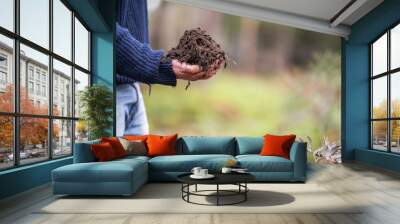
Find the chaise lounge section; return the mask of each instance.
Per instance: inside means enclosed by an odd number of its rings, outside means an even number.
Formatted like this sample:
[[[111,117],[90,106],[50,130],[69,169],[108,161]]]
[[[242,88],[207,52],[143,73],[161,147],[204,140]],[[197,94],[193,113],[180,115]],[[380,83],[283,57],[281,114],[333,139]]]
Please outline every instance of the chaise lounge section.
[[[306,178],[307,159],[306,154],[306,143],[295,142],[292,146],[290,153],[290,159],[274,156],[259,156],[260,151],[263,145],[263,137],[213,137],[187,136],[177,139],[176,150],[177,155],[159,156],[153,158],[145,156],[129,156],[116,160],[104,162],[97,162],[91,150],[91,144],[100,143],[96,141],[75,144],[74,163],[69,165],[58,168],[52,171],[53,181],[53,194],[80,195],[132,195],[142,186],[149,181],[156,182],[169,181],[176,181],[176,177],[181,174],[190,172],[192,168],[198,166],[206,168],[213,172],[217,172],[231,160],[236,160],[241,167],[246,169],[256,177],[256,181],[263,182],[304,182]]]
[[[143,156],[128,156],[121,159],[105,162],[97,162],[91,150],[91,144],[96,144],[101,141],[90,141],[92,142],[80,143],[75,144],[74,159],[74,163],[53,170],[52,177],[53,193],[56,194],[79,195],[132,195],[142,186],[148,181],[148,163],[149,157]]]
[[[236,137],[236,159],[241,168],[247,168],[250,173],[255,176],[257,181],[264,182],[303,182],[306,180],[307,158],[306,150],[307,146],[306,143],[294,142],[290,151],[290,159],[277,156],[263,156],[259,155],[264,143],[263,137]]]

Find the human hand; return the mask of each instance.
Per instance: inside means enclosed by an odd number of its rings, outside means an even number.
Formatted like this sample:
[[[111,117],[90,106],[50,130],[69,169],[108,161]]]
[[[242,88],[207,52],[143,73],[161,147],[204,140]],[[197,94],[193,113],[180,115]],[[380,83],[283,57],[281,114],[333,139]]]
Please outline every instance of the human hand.
[[[172,68],[177,78],[177,79],[181,79],[190,81],[194,81],[208,79],[215,75],[220,66],[221,63],[218,61],[207,70],[205,72],[200,66],[196,65],[190,65],[186,63],[182,63],[175,59],[173,60],[172,61]]]
[[[204,74],[204,79],[206,79],[210,78],[217,73],[217,72],[220,68],[222,63],[222,61],[218,60],[212,65],[211,65],[209,69],[207,70],[205,76]]]

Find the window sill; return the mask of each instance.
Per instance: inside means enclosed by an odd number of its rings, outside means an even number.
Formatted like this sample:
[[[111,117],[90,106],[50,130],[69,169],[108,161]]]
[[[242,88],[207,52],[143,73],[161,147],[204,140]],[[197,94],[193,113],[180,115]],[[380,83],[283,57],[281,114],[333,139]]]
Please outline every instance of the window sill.
[[[1,175],[5,175],[7,174],[21,171],[33,168],[38,167],[45,165],[49,165],[50,164],[59,162],[71,159],[74,157],[72,156],[68,156],[66,157],[62,157],[62,158],[45,161],[32,164],[26,165],[20,167],[12,168],[6,170],[0,171],[0,177]]]
[[[375,166],[398,172],[400,172],[400,166],[397,164],[400,164],[400,154],[392,153],[364,148],[359,148],[355,149],[355,160],[358,161],[362,162]]]
[[[394,151],[390,152],[381,150],[372,148],[367,148],[369,149],[359,149],[362,150],[366,150],[377,153],[381,153],[387,155],[389,155],[400,156],[400,153],[398,152],[392,152]]]

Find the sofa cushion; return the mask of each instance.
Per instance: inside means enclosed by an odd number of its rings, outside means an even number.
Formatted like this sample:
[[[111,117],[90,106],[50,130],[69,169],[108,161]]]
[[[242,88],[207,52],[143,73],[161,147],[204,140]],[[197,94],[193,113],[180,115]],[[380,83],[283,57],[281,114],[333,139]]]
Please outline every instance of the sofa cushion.
[[[235,141],[233,137],[212,137],[190,136],[181,137],[181,141],[177,141],[179,142],[177,149],[178,150],[177,154],[193,155],[206,154],[218,154],[235,155]]]
[[[93,144],[91,145],[91,149],[96,159],[96,161],[100,161],[101,162],[113,160],[118,158],[115,151],[112,146],[109,142],[104,142],[97,144]]]
[[[278,156],[290,159],[290,150],[296,138],[296,135],[289,135],[279,136],[267,134],[264,137],[264,144],[262,149],[260,155],[265,156]]]
[[[238,161],[241,168],[247,168],[249,172],[292,172],[293,170],[293,164],[291,160],[286,159],[282,157],[272,156],[249,155],[239,155],[235,157]]]
[[[57,168],[52,173],[53,177],[53,181],[62,182],[128,182],[132,181],[132,177],[135,172],[146,172],[147,176],[147,164],[144,160],[136,159],[123,159],[106,162],[102,162],[80,163],[72,164]]]
[[[220,155],[210,154],[208,155],[185,155],[163,156],[155,157],[149,160],[149,170],[154,172],[155,171],[159,171],[168,172],[172,171],[177,172],[190,172],[193,167],[202,167],[214,172],[218,171],[226,164],[229,159],[236,159],[230,155]]]
[[[126,157],[115,160],[112,162],[119,162],[117,161],[122,162],[120,161],[128,162],[136,160],[144,162],[149,162],[147,161],[151,158],[147,156],[131,155],[130,156],[126,156]]]
[[[101,139],[102,143],[105,142],[109,143],[112,147],[114,151],[117,158],[121,158],[126,156],[126,152],[123,146],[117,137],[104,137]]]
[[[91,150],[91,145],[94,144],[98,144],[101,142],[98,138],[98,140],[96,140],[85,142],[79,143],[75,143],[73,158],[73,162],[76,163],[94,162],[97,160],[96,159],[92,151]]]
[[[236,143],[237,141],[236,148],[236,155],[253,154],[258,154],[260,153],[264,143],[264,141],[263,137],[236,137]]]
[[[148,156],[155,157],[155,156],[174,155],[176,154],[176,148],[177,134],[173,134],[175,135],[166,136],[156,135],[150,135],[148,136],[146,141],[148,149]]]
[[[130,141],[141,140],[139,141],[145,142],[148,136],[149,135],[124,135],[123,138]]]
[[[123,138],[119,138],[120,141],[126,152],[126,155],[138,155],[143,156],[147,155],[147,149],[145,144],[146,143],[140,140],[127,140]]]

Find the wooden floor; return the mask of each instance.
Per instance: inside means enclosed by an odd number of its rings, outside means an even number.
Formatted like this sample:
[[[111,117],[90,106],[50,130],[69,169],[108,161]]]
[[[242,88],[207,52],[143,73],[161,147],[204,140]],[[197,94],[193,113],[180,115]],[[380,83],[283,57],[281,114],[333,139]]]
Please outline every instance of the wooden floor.
[[[281,223],[302,223],[306,224],[321,223],[359,223],[400,224],[400,175],[356,163],[350,163],[345,165],[311,165],[309,175],[308,182],[316,183],[325,187],[350,203],[354,201],[363,202],[368,205],[363,208],[361,213],[353,214],[150,214],[37,214],[33,212],[39,207],[54,200],[49,186],[44,186],[0,202],[0,223],[24,223],[31,224],[70,223],[76,224],[80,223],[89,224],[99,223],[110,224],[128,224],[132,223],[145,224],[209,224],[218,224],[222,223],[233,224],[241,224],[266,223],[270,224]]]

